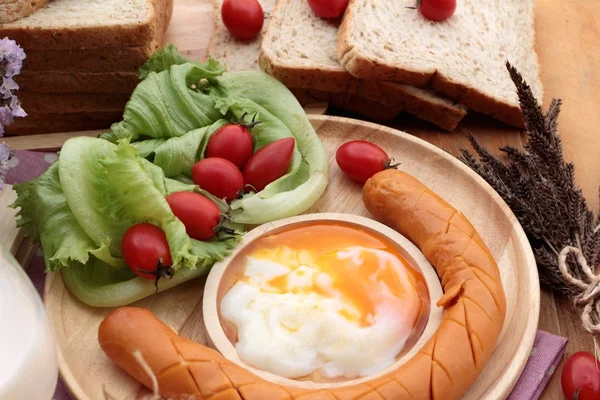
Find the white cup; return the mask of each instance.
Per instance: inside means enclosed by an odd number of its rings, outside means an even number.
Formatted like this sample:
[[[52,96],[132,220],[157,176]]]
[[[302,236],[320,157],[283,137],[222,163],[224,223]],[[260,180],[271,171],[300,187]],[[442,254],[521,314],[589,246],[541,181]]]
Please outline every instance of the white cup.
[[[10,253],[0,243],[0,400],[47,400],[52,399],[56,386],[58,374],[58,367],[55,340],[41,299],[26,273]]]

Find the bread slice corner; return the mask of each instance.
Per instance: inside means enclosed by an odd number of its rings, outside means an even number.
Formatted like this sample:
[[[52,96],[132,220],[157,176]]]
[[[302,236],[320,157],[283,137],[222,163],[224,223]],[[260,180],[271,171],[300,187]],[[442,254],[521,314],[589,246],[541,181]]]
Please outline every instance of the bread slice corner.
[[[13,22],[30,15],[38,9],[46,5],[50,0],[5,0],[0,3],[0,24],[3,24]]]
[[[145,46],[156,38],[164,35],[166,28],[162,22],[165,18],[170,20],[172,14],[173,0],[54,0],[25,18],[0,25],[0,37],[7,36],[14,40],[26,50],[32,49],[41,50],[57,49],[61,50],[107,48],[138,46]]]

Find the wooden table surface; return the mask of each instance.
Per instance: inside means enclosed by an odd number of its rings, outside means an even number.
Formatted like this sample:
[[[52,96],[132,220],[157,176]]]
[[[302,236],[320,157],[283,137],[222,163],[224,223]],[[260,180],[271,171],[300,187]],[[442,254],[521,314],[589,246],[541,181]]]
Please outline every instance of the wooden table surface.
[[[600,182],[600,106],[600,10],[596,0],[536,0],[536,48],[541,66],[541,77],[544,87],[544,105],[548,104],[553,97],[562,98],[565,104],[558,122],[566,158],[575,163],[577,180],[594,209],[598,211],[598,189]],[[454,133],[446,133],[407,116],[389,125],[414,134],[456,155],[459,145],[466,145],[465,130],[470,130],[490,151],[509,144],[520,148],[525,137],[522,133],[481,116],[469,115]],[[175,0],[176,5],[172,22],[166,39],[166,43],[175,43],[181,51],[196,59],[203,59],[212,27],[212,0]],[[590,336],[586,334],[580,326],[579,317],[571,308],[569,302],[556,298],[549,292],[543,290],[539,328],[552,333],[568,337],[567,355],[582,350],[593,352],[593,344]],[[33,137],[3,138],[12,149],[38,148],[42,149],[55,148],[66,139],[66,135],[42,135]],[[560,384],[560,373],[561,365],[542,395],[542,399],[562,399]],[[353,116],[338,110],[328,110],[333,114]]]

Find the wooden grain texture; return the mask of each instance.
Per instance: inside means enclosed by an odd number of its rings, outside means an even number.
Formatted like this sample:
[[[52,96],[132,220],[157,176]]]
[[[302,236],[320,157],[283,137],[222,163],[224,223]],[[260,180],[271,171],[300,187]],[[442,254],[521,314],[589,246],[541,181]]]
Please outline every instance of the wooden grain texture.
[[[288,379],[252,367],[244,363],[239,357],[236,350],[230,341],[221,325],[218,307],[222,300],[222,296],[228,289],[226,285],[236,278],[235,272],[231,272],[231,266],[235,265],[234,260],[244,249],[254,241],[266,235],[272,235],[284,229],[289,229],[296,225],[312,222],[334,221],[363,229],[398,248],[401,255],[414,269],[421,272],[424,278],[428,289],[430,302],[428,320],[423,332],[415,345],[391,366],[370,377],[348,381],[344,380],[338,383],[333,383],[328,387],[336,387],[364,382],[389,373],[395,370],[416,354],[434,334],[441,322],[443,315],[443,308],[436,306],[443,293],[440,280],[435,270],[416,246],[399,233],[377,221],[353,214],[321,212],[297,216],[264,224],[245,234],[243,241],[227,258],[212,267],[206,281],[202,302],[203,319],[207,335],[207,343],[229,359],[251,371],[266,380],[293,387],[312,388],[322,387],[321,383],[317,383]]]
[[[367,139],[388,149],[403,160],[402,169],[416,177],[460,211],[472,222],[498,263],[507,300],[507,316],[494,353],[479,378],[464,398],[498,400],[504,399],[516,381],[528,357],[537,328],[540,303],[539,283],[532,252],[522,229],[504,202],[481,178],[453,157],[435,147],[410,135],[381,126],[358,121],[313,115],[311,119],[332,158],[340,144],[349,139]],[[98,325],[110,310],[89,307],[76,300],[65,287],[60,275],[49,274],[46,281],[45,300],[47,311],[55,329],[59,352],[59,361],[65,382],[78,399],[103,400],[103,388],[116,399],[132,399],[143,390],[140,385],[124,374],[103,355],[96,338]],[[204,279],[200,278],[136,303],[151,310],[161,319],[188,338],[206,344],[206,337],[202,327],[202,298]],[[330,173],[330,184],[324,196],[307,213],[322,212],[345,213],[370,217],[363,204],[361,187],[346,178],[333,161]]]

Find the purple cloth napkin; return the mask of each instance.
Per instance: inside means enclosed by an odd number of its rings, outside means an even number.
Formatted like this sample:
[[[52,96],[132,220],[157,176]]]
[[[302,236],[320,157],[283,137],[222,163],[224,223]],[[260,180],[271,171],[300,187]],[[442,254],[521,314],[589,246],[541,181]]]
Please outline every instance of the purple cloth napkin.
[[[536,337],[529,359],[521,376],[507,400],[537,400],[543,391],[561,359],[568,339],[538,330]],[[52,163],[57,159],[57,154],[50,153],[23,151],[15,151],[14,156],[9,163],[9,168],[6,178],[6,184],[22,183],[37,177]],[[27,272],[38,291],[42,296],[45,278],[44,271],[44,260],[41,252],[38,248],[31,262]],[[53,400],[72,400],[60,377]]]

